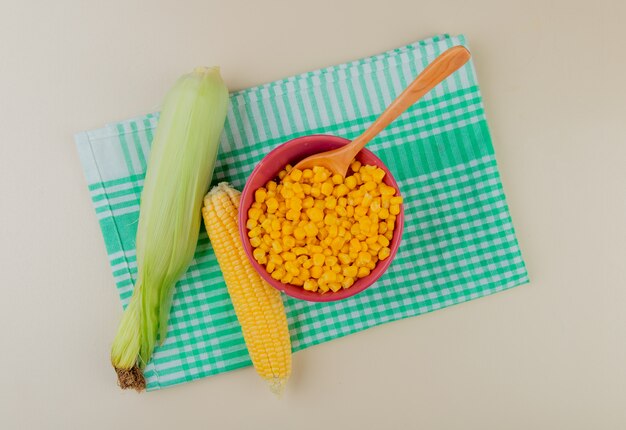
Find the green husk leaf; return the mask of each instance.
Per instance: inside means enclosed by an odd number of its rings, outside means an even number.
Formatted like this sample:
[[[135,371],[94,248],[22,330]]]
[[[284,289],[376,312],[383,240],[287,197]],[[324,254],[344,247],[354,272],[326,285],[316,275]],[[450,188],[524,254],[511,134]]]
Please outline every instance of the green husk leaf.
[[[143,369],[150,359],[157,340],[164,341],[167,333],[167,324],[175,283],[186,270],[194,254],[200,228],[202,199],[209,186],[219,147],[219,138],[223,128],[228,102],[228,91],[221,78],[218,68],[197,68],[191,73],[181,77],[166,96],[152,145],[141,197],[139,220],[136,241],[138,275],[133,295],[123,315],[111,352],[112,363],[120,376],[120,371],[132,371],[136,367]]]

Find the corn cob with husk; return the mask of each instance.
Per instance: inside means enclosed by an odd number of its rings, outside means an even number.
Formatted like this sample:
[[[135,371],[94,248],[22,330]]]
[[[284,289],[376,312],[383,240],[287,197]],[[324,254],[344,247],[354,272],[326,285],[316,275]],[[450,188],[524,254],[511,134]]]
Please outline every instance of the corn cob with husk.
[[[166,336],[168,319],[175,283],[187,268],[194,254],[201,222],[200,210],[203,198],[209,186],[219,146],[219,138],[224,124],[228,102],[228,91],[221,78],[218,68],[197,68],[191,73],[181,77],[166,96],[153,142],[142,192],[136,240],[136,248],[138,277],[131,300],[124,313],[111,352],[111,360],[118,376],[118,382],[121,387],[142,390],[145,386],[142,370],[149,361],[157,341],[163,342]]]
[[[238,231],[238,212],[240,201],[240,192],[232,188],[226,183],[220,183],[205,196],[202,211],[206,228],[229,292],[236,314],[241,326],[245,342],[253,364],[258,374],[269,383],[272,393],[281,394],[291,371],[291,346],[285,311],[279,292],[264,281],[255,270],[247,258]]]

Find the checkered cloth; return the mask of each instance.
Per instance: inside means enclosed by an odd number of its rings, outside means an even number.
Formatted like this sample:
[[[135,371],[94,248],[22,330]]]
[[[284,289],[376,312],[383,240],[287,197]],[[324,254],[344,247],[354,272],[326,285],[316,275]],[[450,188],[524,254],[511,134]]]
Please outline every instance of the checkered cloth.
[[[406,112],[367,146],[387,164],[397,180],[405,200],[405,229],[400,249],[388,271],[375,285],[353,298],[331,303],[311,303],[284,297],[294,352],[390,321],[414,316],[523,284],[528,280],[504,196],[473,65],[468,63]],[[330,134],[354,138],[362,132],[429,62],[449,47],[465,43],[465,38],[444,35],[415,43],[368,58],[299,75],[232,94],[213,182],[228,181],[241,190],[252,169],[269,150],[292,138],[309,134]],[[157,389],[246,366],[251,364],[225,285],[206,233],[202,228],[194,260],[176,287],[166,341],[157,348],[145,371],[148,389]],[[127,305],[136,278],[135,239],[140,197],[150,146],[159,115],[151,114],[76,135],[76,142],[122,304]]]

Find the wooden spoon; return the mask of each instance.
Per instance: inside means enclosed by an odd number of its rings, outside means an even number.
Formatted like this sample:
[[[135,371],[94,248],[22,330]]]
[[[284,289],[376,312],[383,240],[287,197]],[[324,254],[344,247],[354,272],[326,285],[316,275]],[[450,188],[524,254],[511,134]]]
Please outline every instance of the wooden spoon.
[[[295,168],[302,169],[311,168],[316,165],[328,168],[332,172],[345,176],[351,162],[359,151],[373,138],[424,95],[462,66],[471,58],[468,50],[462,46],[455,46],[445,51],[426,67],[418,76],[386,109],[361,135],[345,146],[334,150],[319,153],[308,157],[296,164]]]

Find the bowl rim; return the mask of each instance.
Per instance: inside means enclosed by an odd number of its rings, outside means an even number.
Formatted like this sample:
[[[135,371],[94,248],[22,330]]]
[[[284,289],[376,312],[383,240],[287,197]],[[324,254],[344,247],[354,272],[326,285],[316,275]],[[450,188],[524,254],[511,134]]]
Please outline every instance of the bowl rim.
[[[265,268],[255,260],[252,253],[253,249],[247,233],[248,208],[252,204],[253,198],[245,209],[243,208],[244,200],[256,191],[251,189],[252,179],[259,175],[267,161],[279,155],[292,145],[315,142],[323,139],[333,144],[344,145],[350,142],[347,138],[323,134],[312,134],[291,139],[277,146],[265,155],[262,160],[258,163],[248,177],[240,198],[240,206],[238,215],[239,227],[239,233],[247,258],[260,276],[273,287],[291,297],[311,302],[328,302],[342,300],[356,295],[373,285],[388,269],[396,255],[401,241],[404,224],[404,204],[400,204],[400,212],[397,216],[394,234],[390,242],[390,257],[378,263],[369,275],[356,281],[349,289],[342,289],[336,292],[329,291],[323,294],[305,290],[302,287],[283,283],[272,278]],[[374,160],[386,173],[383,182],[394,187],[399,195],[401,194],[398,184],[387,166],[370,150],[364,148],[359,153],[363,153]]]

